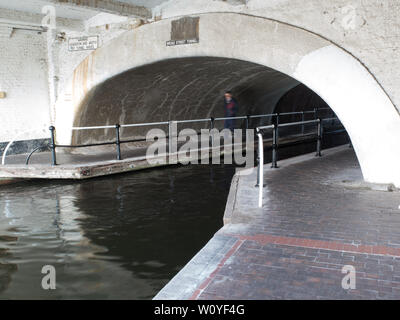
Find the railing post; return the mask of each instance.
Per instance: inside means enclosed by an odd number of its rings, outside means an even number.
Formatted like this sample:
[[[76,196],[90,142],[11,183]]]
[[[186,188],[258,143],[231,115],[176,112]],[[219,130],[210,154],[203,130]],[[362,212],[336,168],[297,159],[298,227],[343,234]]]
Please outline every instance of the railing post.
[[[211,145],[211,149],[214,145],[214,136],[211,132],[214,128],[215,121],[214,117],[210,117],[210,135],[209,142]]]
[[[121,155],[120,142],[120,125],[118,124],[115,125],[116,133],[116,138],[117,154],[117,160],[121,160],[122,159]]]
[[[246,129],[249,129],[250,115],[246,115]]]
[[[301,121],[302,121],[303,123],[305,118],[304,117],[304,111],[302,111]],[[304,123],[302,125],[302,135],[304,135]]]
[[[256,160],[257,164],[257,181],[255,187],[258,187],[259,186],[260,178],[259,180],[260,168],[260,149],[258,145],[257,154]],[[258,142],[259,140],[258,144],[260,143],[259,134],[257,129]]]
[[[314,120],[317,120],[317,110],[318,112],[317,108],[314,108]]]
[[[262,208],[263,188],[264,184],[263,173],[264,153],[263,155],[263,139],[262,134],[259,129],[257,129],[258,143],[258,158],[257,156],[258,162],[257,183],[257,185],[255,185],[259,187],[259,193],[258,208]]]
[[[56,158],[56,152],[55,135],[55,128],[54,126],[50,126],[49,128],[51,136],[51,141],[50,145],[52,156],[52,164],[53,166],[57,165]]]
[[[322,136],[323,133],[322,132],[323,129],[322,122],[321,118],[318,119],[317,132],[317,147],[316,156],[320,157],[322,156],[321,152]]]
[[[278,127],[280,122],[280,114],[278,113],[276,113],[275,119],[275,123],[274,123],[276,127]]]
[[[168,126],[168,152],[171,157],[172,150],[172,146],[173,140],[172,142],[173,137],[172,126],[172,121],[169,121]]]
[[[277,161],[277,157],[278,139],[278,125],[274,125],[273,129],[273,133],[272,150],[272,157],[271,168],[278,168]]]
[[[177,122],[175,121],[169,121],[169,125],[168,130],[169,134],[168,135],[168,144],[169,164],[177,164],[178,162],[178,158],[177,151],[178,153],[177,146]]]

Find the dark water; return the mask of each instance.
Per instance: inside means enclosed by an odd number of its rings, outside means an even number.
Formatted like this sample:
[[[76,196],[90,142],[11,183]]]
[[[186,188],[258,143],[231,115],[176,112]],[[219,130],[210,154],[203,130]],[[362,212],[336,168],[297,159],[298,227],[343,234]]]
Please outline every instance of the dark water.
[[[235,169],[231,166],[203,166],[197,165],[146,171],[75,183],[28,182],[0,189],[0,298],[109,298],[150,299],[173,277],[212,236],[221,227],[226,198]],[[57,273],[57,289],[51,292],[41,289],[42,267],[48,264],[55,266]]]
[[[222,219],[232,177],[235,172],[235,166],[211,165],[194,165],[144,171],[78,182],[33,181],[0,187],[0,299],[151,299],[207,242],[222,225]],[[41,270],[44,265],[53,265],[56,270],[56,290],[43,290],[41,286],[42,277]],[[280,150],[279,159],[315,150],[315,142]],[[336,144],[346,142],[339,139]]]

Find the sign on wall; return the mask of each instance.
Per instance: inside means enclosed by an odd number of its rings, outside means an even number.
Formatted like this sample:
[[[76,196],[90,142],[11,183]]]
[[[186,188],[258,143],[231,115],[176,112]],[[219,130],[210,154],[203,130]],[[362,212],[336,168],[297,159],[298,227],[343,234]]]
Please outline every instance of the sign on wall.
[[[173,40],[167,41],[166,45],[169,46],[181,45],[186,44],[190,44],[199,43],[199,40],[197,39],[186,39],[184,40]]]
[[[171,22],[171,40],[167,41],[166,44],[168,46],[173,46],[178,45],[199,43],[199,23],[200,17],[184,17],[180,19]]]
[[[98,45],[99,41],[98,36],[90,36],[86,37],[69,38],[68,43],[68,47],[69,51],[77,51],[90,50],[94,50],[98,48]]]

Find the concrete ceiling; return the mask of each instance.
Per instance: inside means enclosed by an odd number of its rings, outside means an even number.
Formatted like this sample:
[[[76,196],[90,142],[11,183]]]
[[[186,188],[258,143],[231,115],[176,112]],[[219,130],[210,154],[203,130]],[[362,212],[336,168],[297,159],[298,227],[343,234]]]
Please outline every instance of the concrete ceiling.
[[[47,5],[55,6],[58,17],[79,20],[86,20],[91,18],[101,12],[105,12],[125,16],[133,16],[143,18],[151,18],[151,8],[165,1],[166,0],[121,0],[117,1],[111,0],[28,0],[20,1],[0,0],[0,8],[25,12],[35,14],[42,14],[42,8]]]
[[[167,2],[167,0],[120,0],[118,1],[134,5],[143,6],[149,8],[153,8],[165,2]]]
[[[35,14],[42,14],[42,8],[47,5],[54,4],[49,1],[41,0],[28,0],[20,1],[0,0],[0,8],[25,12]],[[85,20],[89,19],[99,13],[98,11],[86,9],[87,8],[75,8],[67,6],[60,5],[56,5],[57,16],[63,18],[76,19],[81,20]]]

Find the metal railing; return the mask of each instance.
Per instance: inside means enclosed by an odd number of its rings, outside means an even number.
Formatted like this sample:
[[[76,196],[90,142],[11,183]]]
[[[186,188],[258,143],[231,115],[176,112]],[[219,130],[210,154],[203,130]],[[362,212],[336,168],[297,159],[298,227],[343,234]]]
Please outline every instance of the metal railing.
[[[172,126],[175,122],[177,124],[203,122],[208,122],[210,130],[215,128],[215,122],[227,120],[245,120],[245,129],[250,129],[250,120],[260,118],[273,118],[275,123],[279,125],[280,117],[291,115],[300,115],[303,122],[307,114],[313,114],[316,119],[318,112],[332,109],[328,108],[313,108],[315,110],[295,112],[276,113],[228,117],[214,117],[198,119],[167,121],[154,122],[144,123],[124,124],[107,125],[99,126],[71,127],[73,131],[93,130],[104,129],[115,129],[115,141],[84,144],[68,145],[56,144],[56,129],[53,125],[49,127],[50,133],[50,144],[47,146],[50,148],[52,165],[57,165],[57,159],[56,148],[82,148],[99,146],[112,145],[116,145],[116,159],[122,161],[121,144],[146,141],[146,139],[133,139],[125,140],[121,139],[121,128],[145,127],[152,126],[164,125],[168,126],[168,134],[166,137],[168,140],[168,149],[172,144]],[[25,161],[28,166],[32,154],[39,150],[37,149],[32,151]],[[304,124],[302,128],[302,133],[304,133]]]
[[[257,181],[256,185],[259,189],[258,203],[258,207],[262,208],[264,180],[264,153],[263,134],[267,131],[272,130],[272,149],[271,168],[278,168],[277,159],[277,153],[279,146],[279,128],[286,127],[296,126],[303,125],[303,135],[304,133],[304,125],[309,124],[317,124],[316,129],[316,156],[321,158],[322,154],[321,152],[323,135],[324,134],[323,125],[324,122],[331,122],[332,124],[339,119],[336,117],[331,117],[333,118],[328,118],[303,121],[279,124],[277,121],[272,125],[262,126],[256,128],[256,132],[258,139],[258,153],[257,160],[258,164],[257,173]],[[345,129],[342,129],[329,132],[327,133],[334,133],[345,132]]]

